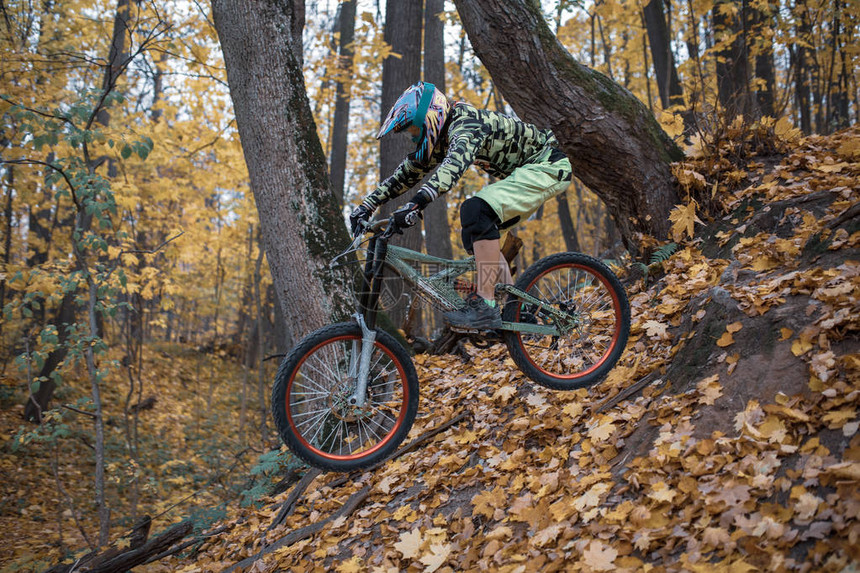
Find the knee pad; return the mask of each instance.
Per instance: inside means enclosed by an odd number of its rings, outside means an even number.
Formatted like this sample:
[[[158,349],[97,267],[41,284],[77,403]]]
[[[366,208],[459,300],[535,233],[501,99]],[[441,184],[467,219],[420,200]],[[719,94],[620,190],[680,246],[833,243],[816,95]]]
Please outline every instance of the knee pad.
[[[468,253],[473,253],[473,241],[496,239],[500,238],[498,226],[499,218],[488,203],[478,197],[471,197],[463,202],[460,207],[461,236],[464,247]]]

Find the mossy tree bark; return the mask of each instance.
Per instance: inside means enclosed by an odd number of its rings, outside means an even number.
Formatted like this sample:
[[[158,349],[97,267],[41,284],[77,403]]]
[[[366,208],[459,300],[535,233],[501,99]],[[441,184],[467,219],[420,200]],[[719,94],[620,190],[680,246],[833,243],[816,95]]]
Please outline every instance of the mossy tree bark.
[[[635,253],[639,252],[643,234],[666,239],[670,226],[667,213],[680,201],[669,163],[682,159],[683,153],[662,130],[648,109],[630,92],[601,74],[578,63],[558,41],[544,20],[537,0],[511,0],[501,3],[491,0],[454,0],[464,27],[477,54],[487,68],[506,99],[521,118],[539,126],[552,129],[572,163],[576,176],[597,193],[606,204],[621,233],[625,247]]]
[[[349,242],[344,221],[330,186],[325,157],[317,133],[302,75],[302,30],[304,22],[304,0],[214,0],[212,4],[215,24],[224,55],[228,81],[252,189],[258,209],[264,245],[289,337],[294,340],[327,323],[345,318],[352,309],[347,268],[331,270],[328,262]]]

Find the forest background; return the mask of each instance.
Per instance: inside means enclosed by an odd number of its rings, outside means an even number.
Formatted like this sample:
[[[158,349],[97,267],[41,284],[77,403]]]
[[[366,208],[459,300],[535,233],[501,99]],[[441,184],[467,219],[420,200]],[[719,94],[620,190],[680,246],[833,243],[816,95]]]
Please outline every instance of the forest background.
[[[0,74],[2,229],[0,356],[5,474],[1,517],[10,547],[3,557],[23,567],[53,562],[70,550],[99,546],[138,523],[141,515],[194,518],[200,530],[223,514],[225,503],[253,501],[263,489],[262,481],[248,478],[291,463],[267,423],[266,393],[276,364],[266,358],[284,351],[301,333],[284,320],[261,243],[260,225],[236,124],[223,60],[210,6],[194,2],[2,2]],[[703,157],[737,134],[741,126],[789,139],[797,134],[829,134],[856,122],[860,108],[856,60],[857,5],[839,0],[779,2],[565,2],[543,2],[544,15],[559,40],[577,60],[606,75],[638,97],[691,157]],[[424,40],[418,68],[453,98],[513,114],[513,110],[473,51],[453,4],[428,0],[410,21],[396,21],[391,3],[330,1],[307,2],[304,15],[303,66],[305,85],[336,197],[344,215],[390,171],[375,139],[386,88],[399,93],[406,85],[384,85],[383,63],[404,58],[392,45],[394,31]],[[577,180],[567,193],[550,202],[516,232],[526,245],[517,262],[520,269],[549,253],[574,250],[626,262],[619,231],[600,199]],[[489,180],[471,169],[425,230],[426,250],[461,256],[456,207]],[[698,206],[689,192],[673,214],[673,237],[657,237],[650,245],[693,239]],[[422,322],[398,325],[414,337],[434,335],[431,313]],[[678,172],[682,187],[696,187],[696,172]],[[741,58],[743,71],[724,65]]]

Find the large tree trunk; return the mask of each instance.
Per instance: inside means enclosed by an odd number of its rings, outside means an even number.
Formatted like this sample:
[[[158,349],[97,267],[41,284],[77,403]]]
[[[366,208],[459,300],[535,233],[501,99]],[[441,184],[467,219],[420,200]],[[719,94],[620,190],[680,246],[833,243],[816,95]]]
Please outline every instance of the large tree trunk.
[[[259,214],[266,253],[290,336],[295,339],[332,321],[344,318],[352,307],[345,268],[337,272],[329,269],[329,262],[349,241],[337,202],[331,190],[324,156],[307,96],[302,73],[302,49],[301,34],[304,18],[303,0],[214,0],[212,4],[215,24],[224,56],[230,90],[251,183]]]
[[[445,93],[444,24],[439,15],[444,11],[444,0],[426,0],[425,6],[424,33],[424,80],[433,84],[441,91]],[[447,196],[443,194],[425,209],[424,227],[427,254],[445,258],[452,258],[452,246],[450,238],[450,228],[448,220]]]
[[[671,49],[670,34],[666,21],[663,0],[651,0],[643,9],[649,42],[656,75],[661,106],[665,109],[673,105],[684,105],[683,93],[680,81],[678,76],[673,53]]]
[[[339,27],[339,34],[338,73],[343,75],[336,85],[336,98],[332,132],[332,141],[330,165],[332,188],[336,198],[341,205],[344,203],[344,195],[350,100],[351,90],[348,78],[351,78],[353,67],[353,46],[355,26],[356,6],[356,0],[346,0],[340,5]]]
[[[668,213],[679,200],[669,163],[683,158],[683,153],[662,130],[646,107],[631,93],[602,75],[578,63],[557,40],[543,19],[536,0],[510,0],[502,4],[489,0],[455,0],[461,19],[475,50],[505,97],[520,117],[539,126],[552,129],[572,164],[576,175],[606,203],[622,235],[625,247],[637,253],[643,233],[662,239],[667,237],[669,229]]]

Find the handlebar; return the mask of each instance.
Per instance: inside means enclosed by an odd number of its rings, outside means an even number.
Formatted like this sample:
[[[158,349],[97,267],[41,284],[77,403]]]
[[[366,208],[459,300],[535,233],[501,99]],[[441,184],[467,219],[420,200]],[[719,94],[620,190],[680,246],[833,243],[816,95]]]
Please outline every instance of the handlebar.
[[[364,235],[368,233],[375,235],[379,235],[384,239],[391,237],[396,231],[396,226],[393,217],[391,217],[367,222],[361,221],[362,227],[349,246],[342,252],[333,258],[329,264],[332,269],[338,260],[352,252],[356,251],[361,244],[365,241]]]

